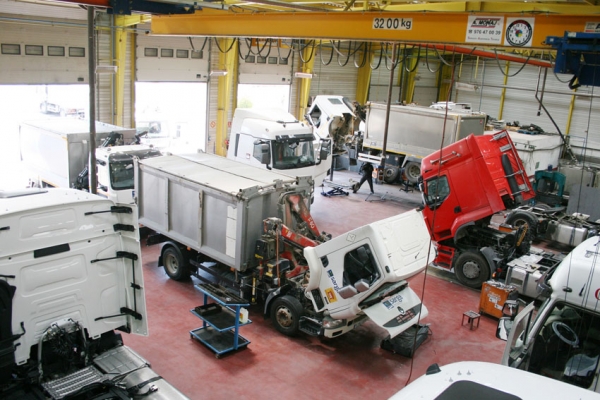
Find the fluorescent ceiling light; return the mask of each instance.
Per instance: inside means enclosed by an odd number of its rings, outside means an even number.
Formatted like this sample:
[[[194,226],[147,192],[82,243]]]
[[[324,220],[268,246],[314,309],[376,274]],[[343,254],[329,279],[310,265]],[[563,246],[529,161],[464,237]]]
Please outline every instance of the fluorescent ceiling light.
[[[461,82],[454,83],[457,90],[467,91],[471,91],[473,92],[478,90],[478,86],[474,84],[465,83]]]
[[[99,74],[115,74],[117,71],[117,66],[111,65],[97,65],[96,68],[96,73]]]
[[[313,75],[314,74],[309,73],[299,72],[295,72],[294,75],[297,79],[298,78],[312,79]]]

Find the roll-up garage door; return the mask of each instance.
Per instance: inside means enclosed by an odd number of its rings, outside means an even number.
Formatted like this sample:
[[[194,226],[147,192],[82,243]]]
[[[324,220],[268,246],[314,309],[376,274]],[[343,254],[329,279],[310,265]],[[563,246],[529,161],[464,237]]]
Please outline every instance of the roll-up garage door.
[[[292,81],[292,51],[286,48],[279,48],[279,40],[254,40],[241,38],[239,42],[239,59],[237,103],[237,107],[247,108],[251,107],[270,108],[278,108],[288,111],[290,100],[290,88]]]
[[[490,61],[481,60],[477,61],[464,61],[458,68],[455,68],[455,83],[452,96],[452,101],[459,103],[468,103],[473,111],[483,112],[492,117],[497,118],[499,114],[500,106],[501,88],[497,87],[503,84],[503,77],[496,74],[488,73],[487,65]],[[464,83],[465,85],[456,84],[456,82]],[[488,85],[483,85],[484,80]]]
[[[373,57],[371,75],[368,101],[377,102],[387,102],[390,81],[391,69],[391,63],[387,63],[385,56],[381,57],[381,61],[378,53]],[[402,74],[402,70],[403,66],[401,64],[396,68],[394,70],[394,76],[391,100],[392,104],[400,102],[400,79],[399,74]]]
[[[428,106],[437,101],[438,95],[438,77],[441,66],[441,62],[432,56],[431,59],[427,59],[426,57],[422,56],[419,61],[417,73],[415,76],[415,87],[412,102],[425,106]]]
[[[60,13],[50,11],[53,7],[44,7],[38,4],[31,4],[11,2],[0,2],[0,14],[9,17],[0,22],[0,118],[2,122],[0,156],[0,186],[5,189],[24,187],[27,183],[27,175],[20,165],[19,126],[24,121],[39,119],[80,118],[86,114],[89,101],[85,10],[66,8]],[[73,18],[69,20],[57,18],[62,15]]]
[[[239,39],[239,69],[238,84],[285,85],[290,85],[292,80],[292,55],[289,49],[280,49],[277,40],[261,41],[254,43],[249,39]]]
[[[206,135],[207,93],[209,77],[210,53],[210,39],[203,38],[154,36],[144,34],[145,30],[150,26],[140,25],[136,37],[136,96],[135,113],[136,127],[148,130],[147,141],[161,148],[169,147],[173,151],[188,151],[206,150]]]
[[[348,47],[353,51],[354,42],[340,43],[333,43],[341,54],[339,54],[329,45],[323,45],[315,47],[314,57],[316,57],[314,64],[314,75],[311,81],[310,96],[323,95],[340,95],[346,97],[352,101],[356,100],[356,88],[358,77],[358,69],[354,63],[354,59],[352,55],[348,56]],[[361,60],[356,60],[358,64]]]
[[[87,40],[85,20],[76,24],[71,21],[69,25],[64,25],[57,21],[56,25],[0,22],[0,41],[1,45],[0,60],[0,84],[79,84],[88,83]]]

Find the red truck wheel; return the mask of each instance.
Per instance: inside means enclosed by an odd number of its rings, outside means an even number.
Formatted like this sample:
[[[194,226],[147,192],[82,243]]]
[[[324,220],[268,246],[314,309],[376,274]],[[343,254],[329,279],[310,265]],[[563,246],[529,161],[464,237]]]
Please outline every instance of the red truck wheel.
[[[490,279],[491,273],[489,265],[485,258],[480,253],[471,251],[466,251],[461,253],[453,263],[453,267],[458,281],[464,285],[472,288],[479,289],[483,283]]]

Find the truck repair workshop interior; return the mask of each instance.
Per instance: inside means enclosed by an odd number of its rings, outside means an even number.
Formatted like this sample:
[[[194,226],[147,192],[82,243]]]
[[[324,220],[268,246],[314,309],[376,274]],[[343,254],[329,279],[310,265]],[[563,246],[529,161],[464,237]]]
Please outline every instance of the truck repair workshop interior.
[[[0,0],[0,119],[3,124],[0,157],[0,399],[397,399],[600,399],[600,90],[600,7],[595,0],[484,1],[244,0]]]

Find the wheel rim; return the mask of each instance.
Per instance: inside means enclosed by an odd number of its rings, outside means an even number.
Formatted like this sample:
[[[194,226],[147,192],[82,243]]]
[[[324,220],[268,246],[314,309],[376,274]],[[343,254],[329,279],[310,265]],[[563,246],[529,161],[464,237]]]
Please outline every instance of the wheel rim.
[[[276,315],[276,319],[278,324],[283,327],[288,328],[292,326],[294,318],[292,313],[291,310],[286,307],[279,307],[277,310]]]
[[[406,173],[409,177],[417,179],[420,175],[420,167],[416,165],[411,165],[406,171]]]
[[[164,261],[165,266],[172,274],[176,274],[179,268],[179,266],[176,257],[168,253],[165,257],[165,263]]]
[[[475,279],[479,277],[481,272],[481,268],[480,268],[479,264],[473,261],[467,261],[463,266],[463,274],[466,278],[471,279]]]
[[[528,222],[526,220],[522,219],[517,219],[513,222],[513,226],[518,227],[525,225],[528,225]]]

